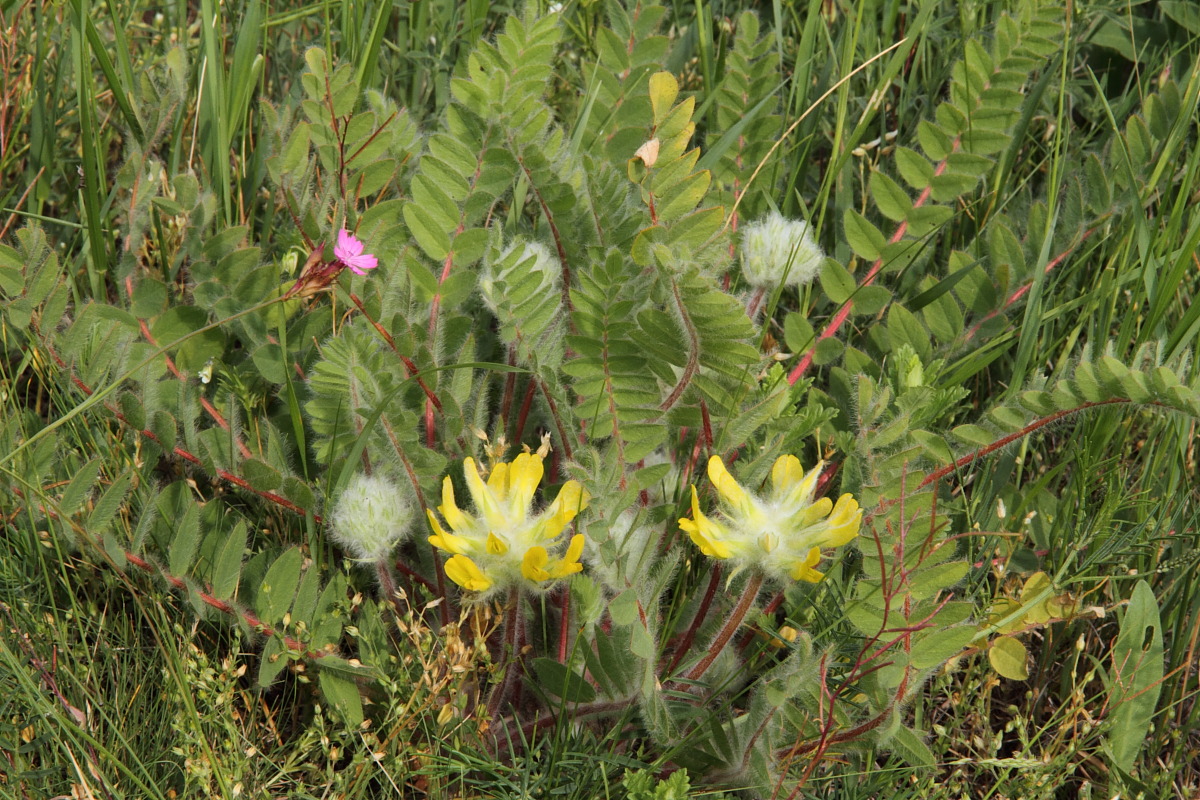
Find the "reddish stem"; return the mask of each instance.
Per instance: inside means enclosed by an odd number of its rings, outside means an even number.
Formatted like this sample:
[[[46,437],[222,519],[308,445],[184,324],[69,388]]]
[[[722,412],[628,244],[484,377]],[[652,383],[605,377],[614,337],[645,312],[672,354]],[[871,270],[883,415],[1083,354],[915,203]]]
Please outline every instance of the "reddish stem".
[[[1009,308],[1024,296],[1032,287],[1034,282],[1030,280],[1024,284],[1010,295],[1000,309],[989,312],[977,323],[968,330],[963,341],[969,341],[976,336],[983,325]],[[1059,265],[1081,244],[1103,226],[1098,224],[1084,231],[1079,241],[1073,244],[1048,262],[1044,270],[1044,274],[1048,274]]]
[[[410,568],[400,560],[396,560],[391,563],[398,572],[423,586],[431,592],[440,595],[436,586],[426,578]]]
[[[569,585],[564,584],[561,589],[560,618],[560,625],[557,655],[559,663],[566,663],[567,655],[567,648],[570,630],[569,622],[570,608],[570,590]]]
[[[914,491],[918,491],[965,466],[1030,434],[1065,417],[1090,408],[1113,404],[1126,404],[1132,402],[1125,398],[1115,398],[1107,400],[1086,403],[1075,408],[1056,412],[1033,422],[1014,433],[1005,436],[993,443],[962,457],[954,462],[927,475]],[[891,504],[885,501],[879,504],[883,507]]]
[[[220,428],[226,431],[230,431],[230,425],[220,412],[213,406],[206,397],[200,395],[200,403],[206,412]],[[178,369],[172,358],[164,352],[163,354],[168,370],[177,380],[186,383],[187,379]],[[159,347],[158,343],[151,333],[145,321],[139,318],[138,323],[144,339],[152,346]],[[253,457],[253,452],[238,438],[235,443],[242,457],[248,459]],[[126,277],[126,290],[129,296],[132,297],[132,290],[131,277]]]
[[[691,647],[696,633],[706,617],[719,584],[722,571],[719,563],[714,563],[709,583],[695,616],[677,647],[665,674],[672,674]]]
[[[344,163],[348,164],[351,162],[372,143],[375,139],[397,116],[398,112],[393,112],[389,117],[376,128],[362,145],[358,147],[355,151]]]
[[[755,572],[749,578],[741,597],[723,626],[709,647],[706,655],[684,676],[685,680],[693,682],[698,681],[721,653],[744,620],[746,615],[752,607],[763,582],[762,573]]]
[[[514,441],[519,443],[522,440],[524,429],[531,407],[536,388],[535,381],[531,378],[528,383],[524,395],[521,407],[518,414],[514,431]]]
[[[620,700],[607,700],[575,705],[570,708],[569,716],[570,722],[577,722],[587,717],[616,712],[624,711],[634,704],[635,698]],[[552,709],[523,724],[521,729],[525,739],[529,740],[539,730],[552,726],[558,722],[562,714],[561,709]],[[501,729],[507,729],[506,725]]]
[[[501,426],[501,430],[510,432],[512,406],[515,394],[516,370],[508,372],[505,378],[503,392],[499,410]],[[510,345],[507,354],[507,365],[515,368],[515,345]],[[514,435],[514,440],[519,442],[519,437]]]
[[[703,441],[706,448],[711,451],[714,440],[711,421],[706,402],[702,397],[700,403],[700,408],[702,424]]]
[[[235,606],[216,597],[204,590],[192,588],[197,597],[208,606],[224,613],[240,617],[254,629],[268,637],[280,637],[287,648],[313,660],[318,660],[334,653],[329,652],[309,650],[307,645],[292,637],[282,634],[276,629],[265,623],[252,612]],[[191,588],[186,580],[173,575],[129,551],[123,551],[123,555],[129,563],[150,574],[158,574],[174,588],[187,590]]]
[[[323,520],[321,516],[297,505],[275,493],[256,489],[249,484],[246,480],[223,469],[215,469],[215,476],[236,486],[259,496],[281,507],[301,515],[310,515],[319,525]],[[115,416],[118,421],[136,430],[139,434],[161,445],[160,439],[149,429],[137,429],[122,412],[105,402],[105,407]],[[203,462],[199,457],[181,447],[177,446],[173,448],[173,454],[195,465],[202,466]],[[95,391],[72,373],[69,377],[73,385],[89,397]],[[50,356],[60,368],[66,369],[68,367],[51,347],[45,345]]]
[[[401,360],[406,372],[406,377],[415,377],[417,382],[424,392],[428,401],[436,408],[438,412],[442,412],[442,406],[437,396],[424,381],[420,375],[417,367],[411,359],[400,352],[392,336],[382,325],[369,315],[361,299],[351,292],[350,297],[361,313],[384,339],[397,357]]]
[[[746,311],[747,315],[752,321],[756,320],[759,313],[762,309],[766,295],[766,287],[757,287],[747,300],[746,307]]]
[[[818,336],[788,377],[789,384],[793,385],[800,379],[812,364],[816,347],[821,341],[833,337],[849,317],[854,306],[854,300],[852,296],[844,302],[838,311]],[[884,265],[883,255],[873,263],[859,287],[871,286]],[[907,229],[907,220],[900,222],[888,243],[893,244],[900,241]],[[923,206],[931,194],[931,187],[926,187],[912,205],[916,208]],[[944,160],[935,168],[934,176],[942,175],[947,166],[949,160]],[[957,137],[952,144],[951,153],[957,152],[962,141]]]
[[[377,577],[379,578],[381,591],[389,605],[393,609],[398,621],[402,619],[403,611],[400,604],[396,583],[389,564],[389,560],[386,556],[375,563]]]
[[[560,231],[554,216],[536,182],[535,177],[522,158],[518,155],[517,160],[541,209],[550,231],[560,263],[561,271],[561,291],[563,308],[570,314],[573,310],[573,306],[570,296],[571,274],[565,249]],[[572,332],[574,332],[574,321],[570,320]]]
[[[509,594],[500,657],[505,663],[503,676],[500,683],[495,686],[488,701],[487,708],[489,719],[497,719],[499,712],[505,701],[513,695],[521,660],[520,645],[522,637],[523,617],[520,607],[522,597],[519,590],[513,587]]]
[[[785,598],[785,592],[780,591],[762,608],[762,614],[769,617],[777,611]],[[740,654],[745,650],[753,640],[754,634],[754,630],[748,630],[742,633],[737,646]]]
[[[699,356],[700,346],[699,335],[683,300],[677,282],[671,281],[671,287],[677,310],[683,323],[688,340],[688,353],[687,360],[679,380],[669,395],[659,406],[659,410],[664,413],[670,410],[681,397],[699,368]]]
[[[567,433],[557,409],[557,405],[554,400],[545,383],[535,375],[530,379],[535,380],[545,399],[553,420],[558,431],[561,444],[564,454],[568,460],[573,460],[573,452],[571,444],[567,436]]]

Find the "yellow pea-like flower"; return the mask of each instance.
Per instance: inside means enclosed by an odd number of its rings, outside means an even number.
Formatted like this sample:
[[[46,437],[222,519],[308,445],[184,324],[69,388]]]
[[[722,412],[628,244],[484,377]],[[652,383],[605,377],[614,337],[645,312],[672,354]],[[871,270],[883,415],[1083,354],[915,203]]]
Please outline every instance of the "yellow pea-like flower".
[[[856,537],[861,526],[862,510],[851,494],[844,494],[835,502],[828,498],[812,499],[824,462],[805,472],[796,456],[784,455],[773,464],[770,491],[761,497],[740,485],[716,455],[709,459],[708,476],[718,495],[721,507],[714,516],[706,516],[701,509],[696,489],[692,486],[692,517],[678,520],[681,527],[706,556],[735,563],[739,569],[751,568],[778,579],[817,582],[824,577],[816,568],[820,562],[822,549],[844,546]]]
[[[475,513],[459,508],[450,478],[444,478],[440,516],[428,512],[433,535],[428,538],[434,547],[452,555],[444,567],[447,577],[467,591],[485,594],[516,587],[541,591],[582,568],[580,561],[585,541],[581,534],[573,535],[564,549],[562,533],[589,501],[589,495],[576,480],[565,482],[556,498],[540,514],[532,511],[533,499],[545,473],[541,455],[523,452],[511,462],[496,464],[485,482],[472,458],[464,459],[464,477]]]

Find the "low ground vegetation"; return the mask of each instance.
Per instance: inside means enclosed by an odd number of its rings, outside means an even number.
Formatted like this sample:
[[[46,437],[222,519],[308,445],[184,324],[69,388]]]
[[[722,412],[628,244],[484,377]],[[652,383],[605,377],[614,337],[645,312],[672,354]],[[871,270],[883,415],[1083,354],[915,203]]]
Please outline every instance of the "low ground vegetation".
[[[342,3],[277,8],[262,4],[0,3],[0,797],[465,797],[1194,798],[1200,790],[1199,534],[1200,148],[1197,141],[1200,17],[1188,2],[747,3]]]

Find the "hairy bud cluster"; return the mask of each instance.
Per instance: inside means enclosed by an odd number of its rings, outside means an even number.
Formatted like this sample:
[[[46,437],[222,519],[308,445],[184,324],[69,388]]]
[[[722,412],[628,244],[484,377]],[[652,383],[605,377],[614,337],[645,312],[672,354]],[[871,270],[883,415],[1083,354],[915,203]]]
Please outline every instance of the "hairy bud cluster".
[[[743,274],[748,284],[760,288],[772,288],[780,285],[797,286],[811,283],[819,273],[824,254],[814,238],[810,225],[805,221],[787,219],[777,212],[772,212],[765,217],[741,228],[740,254]]]
[[[409,533],[415,515],[412,505],[396,484],[383,476],[359,474],[353,477],[339,498],[332,516],[332,533],[335,541],[357,558],[366,561],[377,561],[387,556]]]

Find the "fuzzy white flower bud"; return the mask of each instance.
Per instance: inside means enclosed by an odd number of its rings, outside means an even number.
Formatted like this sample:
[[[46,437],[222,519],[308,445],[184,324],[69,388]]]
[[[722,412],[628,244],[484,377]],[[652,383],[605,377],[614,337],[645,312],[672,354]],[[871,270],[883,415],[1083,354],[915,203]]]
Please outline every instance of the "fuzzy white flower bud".
[[[765,217],[741,228],[740,252],[743,275],[750,285],[760,288],[770,288],[780,285],[796,286],[811,283],[819,273],[824,254],[814,238],[809,224],[802,220],[789,220],[777,212],[772,212]]]
[[[377,561],[387,556],[396,545],[411,532],[414,511],[411,502],[392,481],[382,476],[360,474],[353,477],[339,498],[332,516],[332,535],[339,545],[362,561]]]

